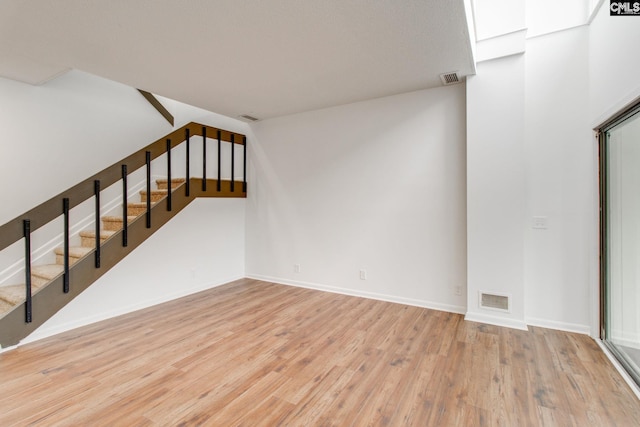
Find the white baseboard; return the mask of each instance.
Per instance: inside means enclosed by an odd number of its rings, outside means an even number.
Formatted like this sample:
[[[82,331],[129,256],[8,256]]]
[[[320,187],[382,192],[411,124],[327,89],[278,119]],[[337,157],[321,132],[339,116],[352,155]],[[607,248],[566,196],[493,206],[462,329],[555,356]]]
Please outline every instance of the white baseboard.
[[[0,354],[10,351],[17,348],[19,346],[17,345],[12,345],[14,346],[4,347],[0,347]]]
[[[521,330],[528,330],[527,325],[524,321],[493,315],[483,313],[473,312],[467,312],[465,315],[465,320],[470,321],[504,327]]]
[[[465,314],[465,307],[439,303],[429,301],[395,296],[370,292],[361,291],[345,288],[327,285],[286,279],[261,275],[255,274],[246,274],[247,278],[259,280],[286,285],[335,293],[345,295],[360,297],[377,300],[408,305],[459,314]]]
[[[542,319],[532,318],[527,318],[526,323],[531,326],[539,327],[581,334],[586,335],[591,335],[591,330],[590,326],[586,325],[576,324],[564,322],[560,322]]]
[[[144,301],[139,301],[134,304],[118,308],[114,310],[97,314],[79,319],[48,329],[37,329],[30,335],[20,342],[19,346],[53,336],[67,331],[126,314],[150,307],[213,288],[244,278],[244,274],[217,281],[213,283],[181,290],[170,294],[165,294],[155,298]],[[6,349],[16,348],[14,346]],[[1,349],[0,351],[5,351],[5,349]]]

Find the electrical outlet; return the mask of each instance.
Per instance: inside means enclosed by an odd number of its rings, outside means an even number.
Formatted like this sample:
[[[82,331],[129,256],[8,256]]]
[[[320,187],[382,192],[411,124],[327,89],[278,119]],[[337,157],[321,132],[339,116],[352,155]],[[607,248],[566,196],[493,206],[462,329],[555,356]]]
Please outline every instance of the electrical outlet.
[[[458,285],[459,286],[455,286],[455,295],[460,296],[462,295],[462,287]]]
[[[296,273],[300,273],[301,271],[301,269],[300,264],[294,264],[294,272]]]
[[[367,278],[367,274],[366,270],[360,270],[359,274],[360,280],[366,280]]]

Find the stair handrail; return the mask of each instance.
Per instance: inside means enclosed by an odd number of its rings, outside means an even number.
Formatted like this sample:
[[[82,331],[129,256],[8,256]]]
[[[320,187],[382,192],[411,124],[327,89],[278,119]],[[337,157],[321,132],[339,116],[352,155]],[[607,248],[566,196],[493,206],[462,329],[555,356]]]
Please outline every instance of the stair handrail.
[[[246,135],[194,122],[190,122],[155,141],[79,183],[4,224],[0,228],[0,252],[24,237],[24,221],[30,221],[30,231],[33,232],[53,220],[63,215],[63,200],[68,199],[69,209],[74,207],[95,196],[94,183],[99,180],[104,189],[122,179],[121,173],[123,164],[128,166],[129,170],[133,171],[145,165],[146,161],[145,156],[147,151],[151,153],[151,160],[156,159],[167,152],[166,140],[170,140],[170,147],[174,148],[186,140],[186,135],[195,136],[220,135],[220,140],[234,144],[244,145],[246,141]],[[245,169],[245,183],[246,181],[246,167]]]
[[[99,278],[191,202],[200,197],[247,197],[247,141],[245,135],[194,122],[190,122],[72,187],[10,221],[0,227],[0,251],[23,239],[25,252],[25,298],[22,304],[24,318],[16,308],[14,287],[9,290],[11,301],[3,298],[14,307],[2,315],[3,327],[0,331],[0,346],[14,345],[42,324],[62,307]],[[31,269],[31,232],[63,216],[64,236],[62,255],[64,270],[44,284],[38,283],[33,293]],[[95,242],[92,261],[87,254],[74,261],[74,266],[70,269],[69,224],[69,210],[92,198],[95,202]],[[121,242],[114,239],[102,239],[100,225],[102,221],[100,197],[101,191],[121,181],[123,209],[122,215]],[[127,176],[144,167],[146,168],[146,221],[131,221],[131,239],[128,238],[129,221]],[[220,160],[222,156],[221,141],[232,143],[231,161],[235,163],[235,144],[242,146],[242,157],[243,173],[240,191],[235,191],[236,178],[231,164],[231,180],[224,180],[225,188],[221,189]],[[151,179],[151,162],[166,153],[167,162],[166,195],[152,202]],[[171,168],[171,150],[186,141],[186,178],[176,180],[176,191],[174,196]],[[196,135],[202,139],[202,178],[190,177],[190,144]],[[217,141],[218,179],[208,180],[206,174],[206,146],[213,140]],[[207,192],[207,180],[216,186]],[[184,189],[179,191],[179,182],[184,182]],[[104,246],[104,262],[100,261]],[[191,184],[198,184],[198,188],[191,188]],[[175,197],[175,212],[172,201]],[[56,282],[59,286],[50,286]],[[152,209],[154,221],[152,225]]]

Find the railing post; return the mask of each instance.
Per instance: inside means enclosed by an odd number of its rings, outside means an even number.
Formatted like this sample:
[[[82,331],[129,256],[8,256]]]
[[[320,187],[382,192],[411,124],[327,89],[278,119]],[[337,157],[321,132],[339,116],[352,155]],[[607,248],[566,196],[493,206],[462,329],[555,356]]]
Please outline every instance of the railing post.
[[[189,197],[190,195],[190,131],[187,127],[185,131],[186,149],[186,196]]]
[[[64,263],[63,286],[63,292],[68,294],[69,290],[69,198],[64,198],[63,201],[64,228]]]
[[[217,134],[217,187],[216,189],[218,193],[219,192],[221,191],[221,130],[218,129]]]
[[[123,194],[123,209],[122,213],[123,219],[123,225],[122,244],[123,248],[128,246],[128,191],[127,174],[128,176],[127,168],[126,164],[121,166],[122,172]]]
[[[246,193],[247,187],[247,181],[246,183],[247,175],[247,143],[246,136],[243,136],[243,182],[242,189],[243,193]]]
[[[171,139],[167,139],[166,142],[167,166],[167,185],[168,189],[167,192],[167,211],[172,211],[172,194],[171,161]]]
[[[145,154],[146,158],[146,188],[147,192],[146,209],[146,228],[151,228],[151,152],[147,150]]]
[[[206,126],[202,126],[203,142],[203,167],[202,186],[202,191],[206,191]]]
[[[100,238],[101,234],[100,231],[101,227],[100,208],[100,180],[94,180],[95,209],[95,238],[96,242],[95,259],[95,268],[100,268],[101,260],[101,251]]]
[[[234,192],[235,186],[235,173],[234,169],[235,159],[235,134],[231,132],[231,183],[230,188],[232,193]]]
[[[32,300],[31,277],[31,233],[30,220],[26,219],[23,222],[23,233],[25,240],[25,260],[26,292],[25,315],[25,323],[32,323]]]

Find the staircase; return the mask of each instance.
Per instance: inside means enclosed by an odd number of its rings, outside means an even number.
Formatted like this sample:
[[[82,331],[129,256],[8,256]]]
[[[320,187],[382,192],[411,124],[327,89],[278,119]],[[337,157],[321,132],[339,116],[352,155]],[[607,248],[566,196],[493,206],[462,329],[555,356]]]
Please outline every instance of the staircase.
[[[194,123],[190,123],[117,163],[10,222],[0,227],[0,251],[24,237],[17,233],[17,225],[36,217],[34,230],[61,215],[51,213],[53,205],[61,206],[62,200],[74,207],[93,196],[87,188],[97,184],[95,197],[99,200],[100,178],[109,186],[120,178],[113,172],[123,169],[121,179],[124,183],[123,198],[126,202],[127,227],[124,227],[125,210],[121,207],[122,215],[99,215],[99,206],[95,218],[100,218],[101,226],[98,237],[95,229],[79,231],[79,246],[62,246],[55,248],[55,264],[30,265],[30,255],[26,260],[25,272],[30,270],[31,293],[25,283],[0,287],[0,345],[4,347],[16,344],[83,291],[156,231],[197,197],[246,197],[246,138],[242,135]],[[217,139],[218,153],[217,179],[189,177],[189,144],[192,136],[202,136],[202,151],[206,153],[207,133]],[[167,153],[167,177],[171,176],[171,149],[184,142],[187,142],[186,178],[160,179],[155,180],[155,189],[151,190],[150,173],[150,160]],[[244,181],[222,180],[220,172],[220,146],[222,142],[244,145]],[[147,166],[147,189],[139,191],[140,202],[128,202],[126,188],[127,164],[134,170],[145,164],[145,157]],[[28,254],[30,250],[29,237],[25,231],[24,238]],[[206,163],[203,169],[203,176],[206,172]],[[101,243],[96,247],[97,238]],[[181,142],[171,142],[183,138]],[[66,236],[69,232],[67,223]]]
[[[65,253],[64,247],[60,246],[54,250],[56,260],[56,264],[49,264],[32,266],[31,273],[31,280],[32,291],[34,295],[40,290],[51,283],[55,279],[64,273]],[[0,287],[0,319],[18,306],[25,302],[25,283]],[[69,247],[69,264],[73,265],[78,261],[94,253],[96,245],[96,232],[92,230],[84,230],[79,233],[82,246]],[[123,218],[116,216],[103,216],[100,234],[101,245],[114,236],[117,232],[123,228]],[[146,213],[146,206],[147,194],[146,190],[139,191],[141,203],[128,203],[127,209],[129,214],[128,219],[130,223]],[[162,179],[156,180],[157,190],[151,191],[151,200],[152,206],[168,196],[168,179]],[[171,181],[172,191],[185,184],[185,178],[176,178]]]

